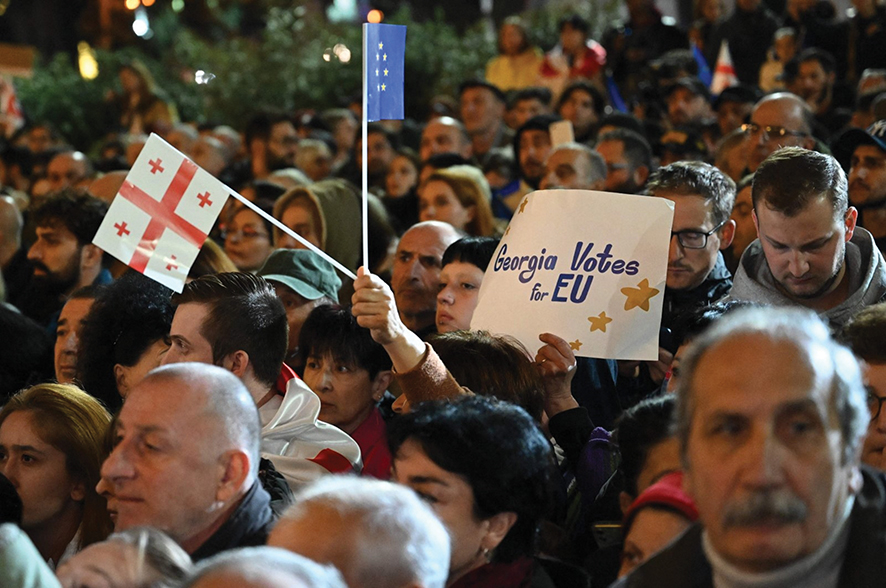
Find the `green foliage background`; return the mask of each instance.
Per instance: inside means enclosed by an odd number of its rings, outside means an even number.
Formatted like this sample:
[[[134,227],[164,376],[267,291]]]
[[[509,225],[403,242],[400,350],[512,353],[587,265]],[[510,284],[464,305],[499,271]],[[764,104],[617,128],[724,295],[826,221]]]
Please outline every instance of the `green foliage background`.
[[[229,124],[239,129],[252,113],[267,107],[289,110],[341,106],[360,92],[362,28],[356,24],[331,24],[297,7],[273,7],[268,10],[265,29],[258,38],[229,35],[220,40],[208,40],[183,27],[169,8],[152,15],[153,38],[142,45],[112,52],[96,50],[100,76],[94,80],[82,80],[75,65],[64,55],[37,65],[33,79],[16,81],[21,103],[30,120],[52,122],[74,146],[88,151],[115,126],[104,98],[109,90],[118,90],[117,71],[120,65],[137,57],[149,68],[168,98],[176,104],[183,120]],[[453,94],[462,80],[482,76],[486,63],[497,51],[481,23],[461,34],[440,19],[422,23],[412,22],[404,9],[385,20],[391,24],[408,24],[406,60],[405,102],[407,115],[421,120],[433,95]],[[553,11],[538,11],[523,15],[534,42],[546,50],[557,41],[556,22],[563,14]],[[604,6],[588,3],[586,14],[598,32],[617,8],[618,0],[599,0]],[[345,64],[332,54],[332,48],[340,42],[351,50],[351,60]],[[216,76],[209,84],[194,84],[194,72],[201,69]]]

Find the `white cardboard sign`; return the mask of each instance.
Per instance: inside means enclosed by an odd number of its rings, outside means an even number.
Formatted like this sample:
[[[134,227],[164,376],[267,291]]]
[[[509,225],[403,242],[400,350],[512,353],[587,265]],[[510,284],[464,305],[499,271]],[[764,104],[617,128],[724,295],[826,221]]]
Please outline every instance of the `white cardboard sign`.
[[[529,193],[520,204],[485,274],[471,327],[514,336],[534,354],[541,345],[537,335],[549,332],[564,338],[577,356],[615,359],[656,360],[674,205],[672,201],[661,198],[579,190],[547,190]]]

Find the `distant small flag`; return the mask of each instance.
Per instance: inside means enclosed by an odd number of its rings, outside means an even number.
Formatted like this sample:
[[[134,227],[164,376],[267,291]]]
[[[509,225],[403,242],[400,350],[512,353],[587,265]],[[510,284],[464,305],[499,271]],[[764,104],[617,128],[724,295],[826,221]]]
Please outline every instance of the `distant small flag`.
[[[382,120],[400,120],[404,118],[404,63],[406,36],[406,26],[381,24],[364,24],[365,42],[365,78],[367,98],[367,120],[371,122]]]
[[[712,83],[712,75],[707,61],[698,46],[695,42],[691,42],[691,48],[694,58],[698,65],[699,70],[698,73],[698,77],[709,89]]]
[[[724,40],[721,45],[710,89],[713,95],[719,95],[724,89],[740,84],[738,80],[727,41]]]
[[[8,138],[12,137],[25,123],[25,118],[12,81],[9,77],[0,75],[0,133],[3,137]]]
[[[614,109],[620,112],[627,112],[628,110],[626,105],[612,76],[607,74],[605,78],[605,81],[610,103]]]
[[[138,271],[176,291],[181,292],[190,269],[230,193],[226,186],[153,133],[149,138],[111,205],[93,241],[97,246]]]

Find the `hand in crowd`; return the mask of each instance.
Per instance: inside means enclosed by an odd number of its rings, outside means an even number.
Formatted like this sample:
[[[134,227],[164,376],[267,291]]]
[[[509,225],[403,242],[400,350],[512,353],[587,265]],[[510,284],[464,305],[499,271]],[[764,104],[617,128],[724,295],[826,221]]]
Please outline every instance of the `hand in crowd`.
[[[354,284],[355,291],[352,297],[352,311],[359,325],[370,330],[373,339],[384,347],[391,358],[395,370],[402,373],[411,369],[418,364],[425,352],[425,347],[420,338],[403,324],[396,305],[394,294],[388,285],[380,278],[362,267],[358,271],[358,277]]]
[[[568,343],[562,338],[550,333],[541,333],[538,338],[545,344],[537,351],[535,359],[537,369],[544,382],[545,402],[545,411],[549,417],[569,409],[577,408],[578,404],[572,395],[571,384],[576,368],[576,358]]]
[[[370,329],[373,339],[381,345],[389,345],[403,335],[403,331],[408,330],[402,322],[397,309],[394,294],[388,285],[377,276],[371,273],[362,266],[358,271],[358,277],[354,284],[355,291],[352,297],[352,311],[360,326]]]
[[[661,383],[670,368],[674,357],[674,354],[663,348],[659,347],[659,360],[652,362],[647,362],[648,368],[651,379],[657,384]]]

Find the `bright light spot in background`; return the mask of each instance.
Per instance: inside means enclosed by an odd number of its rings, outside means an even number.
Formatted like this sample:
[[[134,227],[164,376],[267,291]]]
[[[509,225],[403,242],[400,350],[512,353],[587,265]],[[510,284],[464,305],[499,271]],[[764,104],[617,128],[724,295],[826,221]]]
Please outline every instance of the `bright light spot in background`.
[[[355,0],[334,0],[327,10],[327,18],[332,22],[354,22],[358,17],[358,10]]]
[[[150,37],[149,33],[151,33],[149,21],[147,13],[144,8],[140,7],[136,11],[134,20],[132,25],[132,29],[135,34],[140,37],[146,38]]]
[[[339,43],[333,47],[333,51],[337,58],[343,63],[348,63],[351,58],[351,53],[350,49],[343,44]]]
[[[332,50],[329,48],[325,48],[324,52],[322,57],[324,61],[329,62],[331,61],[332,55]]]
[[[98,66],[94,52],[87,42],[82,41],[78,43],[78,64],[81,77],[90,80],[95,79],[98,75]]]
[[[141,0],[142,4],[146,7],[150,7],[151,6],[155,3],[155,0]]]
[[[125,7],[129,10],[135,10],[140,4],[140,0],[125,0]]]
[[[172,10],[175,12],[181,12],[184,8],[184,0],[172,0],[171,5]]]
[[[367,15],[367,22],[372,23],[381,23],[384,17],[384,13],[382,11],[375,9],[369,11]]]
[[[215,74],[210,73],[203,70],[197,70],[194,75],[194,79],[197,84],[207,84],[215,78]]]

